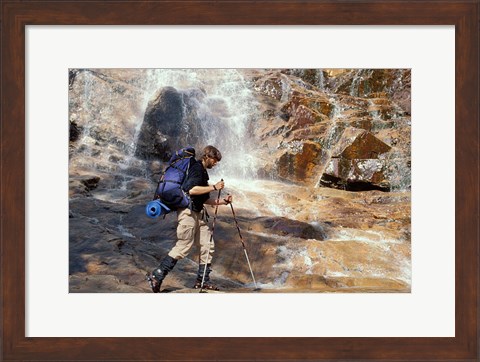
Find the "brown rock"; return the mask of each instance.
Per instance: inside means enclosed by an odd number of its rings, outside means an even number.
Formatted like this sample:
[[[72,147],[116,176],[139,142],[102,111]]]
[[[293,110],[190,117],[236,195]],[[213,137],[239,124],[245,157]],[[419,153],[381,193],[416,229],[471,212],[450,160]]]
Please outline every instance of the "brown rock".
[[[295,115],[297,110],[301,106],[306,107],[320,115],[325,115],[323,116],[329,117],[333,109],[333,105],[331,104],[329,100],[323,93],[310,91],[310,92],[303,90],[295,90],[292,94],[290,101],[285,104],[282,109],[286,113],[291,115]]]
[[[333,151],[331,156],[347,159],[377,159],[378,156],[389,151],[392,148],[377,138],[371,133],[364,130],[351,128],[345,131]]]
[[[322,155],[322,149],[319,144],[311,141],[296,141],[300,144],[293,149],[286,150],[279,158],[277,163],[278,173],[280,177],[293,181],[311,183],[316,182],[318,175],[316,172]]]
[[[264,232],[268,231],[281,236],[288,236],[294,238],[324,240],[326,236],[326,225],[318,225],[315,229],[311,224],[283,217],[273,217],[269,218],[260,218],[256,219],[255,230]]]
[[[284,98],[287,94],[288,89],[287,89],[284,76],[278,73],[272,75],[268,75],[256,81],[255,86],[255,90],[260,93],[266,95],[279,101]]]
[[[312,125],[321,119],[320,115],[316,112],[302,105],[296,108],[294,113],[290,120],[293,123],[292,130],[299,128],[303,128],[306,126]]]
[[[320,183],[325,186],[334,187],[350,191],[373,190],[383,190],[388,191],[391,187],[385,175],[385,161],[374,159],[359,159],[333,158],[326,167]]]
[[[70,197],[77,195],[87,195],[91,191],[97,188],[99,183],[101,179],[99,176],[93,175],[79,175],[75,176],[71,175],[69,179],[69,191]]]

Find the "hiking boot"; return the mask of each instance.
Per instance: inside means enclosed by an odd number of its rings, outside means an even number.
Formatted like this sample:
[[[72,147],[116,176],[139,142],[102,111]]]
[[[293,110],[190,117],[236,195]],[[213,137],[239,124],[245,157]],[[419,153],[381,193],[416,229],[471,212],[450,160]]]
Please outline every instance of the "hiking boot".
[[[211,268],[211,264],[207,264],[206,268],[204,264],[200,264],[198,269],[196,282],[194,286],[194,289],[201,289],[202,281],[203,279],[203,290],[214,290],[218,291],[219,289],[218,287],[210,283],[210,278],[209,276],[212,270]]]
[[[153,273],[146,275],[146,278],[154,294],[155,293],[159,293],[162,282],[163,281],[158,280]]]
[[[198,270],[196,279],[197,283],[199,281],[201,282],[203,279],[204,283],[207,283],[210,279],[210,277],[209,277],[212,270],[211,265],[212,264],[207,264],[207,267],[205,267],[205,264],[200,264]],[[204,275],[205,273],[205,277]]]
[[[167,256],[163,258],[158,267],[149,274],[148,273],[146,277],[153,292],[155,293],[159,293],[162,282],[169,272],[173,269],[177,262],[177,260],[167,255]]]
[[[219,288],[213,284],[212,284],[205,282],[204,281],[203,288],[201,288],[202,281],[196,281],[195,286],[194,284],[194,289],[199,289],[208,290],[219,291]]]

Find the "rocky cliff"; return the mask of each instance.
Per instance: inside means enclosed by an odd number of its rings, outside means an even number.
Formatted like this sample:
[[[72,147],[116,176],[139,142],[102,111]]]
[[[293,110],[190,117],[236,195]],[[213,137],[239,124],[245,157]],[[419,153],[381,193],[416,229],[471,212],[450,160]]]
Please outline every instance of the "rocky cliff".
[[[257,280],[264,291],[346,291],[409,291],[411,282],[410,243],[410,70],[310,70],[306,69],[238,70],[71,69],[69,80],[70,162],[70,292],[149,292],[143,276],[154,267],[175,241],[175,214],[170,214],[164,219],[148,219],[144,211],[145,204],[151,199],[158,178],[171,152],[187,144],[200,149],[207,144],[215,144],[225,156],[211,176],[212,182],[224,177],[228,191],[234,195],[234,206]],[[215,232],[217,248],[213,276],[226,291],[251,291],[251,278],[230,209],[221,207]],[[193,282],[198,254],[193,250],[190,257],[180,262],[164,284],[167,291],[185,291]]]

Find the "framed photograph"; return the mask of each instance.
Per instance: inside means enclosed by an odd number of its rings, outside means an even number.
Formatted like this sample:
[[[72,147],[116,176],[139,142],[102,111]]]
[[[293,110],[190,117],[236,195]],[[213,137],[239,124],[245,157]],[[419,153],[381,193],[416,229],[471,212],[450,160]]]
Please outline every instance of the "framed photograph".
[[[402,2],[187,2],[2,2],[2,223],[1,227],[2,359],[9,360],[468,360],[478,360],[478,52],[478,1]],[[160,223],[157,212],[176,207],[156,186],[162,171],[174,160],[176,151],[187,144],[195,147],[198,165],[208,170],[215,243],[213,270],[198,260],[174,243],[182,225],[169,212]],[[155,269],[172,272],[155,290]],[[206,144],[217,144],[224,156],[214,155]],[[216,291],[208,276],[225,291]],[[221,199],[231,192],[233,203]]]
[[[69,68],[69,293],[150,293],[147,275],[156,293],[196,293],[206,278],[209,291],[245,293],[259,292],[278,293],[409,293],[411,289],[411,222],[410,218],[411,158],[411,69],[198,69]],[[191,189],[196,167],[206,170],[209,180],[204,180],[205,194],[188,196],[178,185]],[[184,230],[200,233],[198,242],[214,250],[198,265],[194,242]],[[221,159],[212,165],[202,155],[207,144],[220,151]],[[189,209],[207,223],[195,223],[183,209]],[[158,280],[148,273],[159,265],[162,273]],[[236,199],[225,208],[224,201],[228,195]],[[212,224],[211,232],[201,233],[210,220]]]

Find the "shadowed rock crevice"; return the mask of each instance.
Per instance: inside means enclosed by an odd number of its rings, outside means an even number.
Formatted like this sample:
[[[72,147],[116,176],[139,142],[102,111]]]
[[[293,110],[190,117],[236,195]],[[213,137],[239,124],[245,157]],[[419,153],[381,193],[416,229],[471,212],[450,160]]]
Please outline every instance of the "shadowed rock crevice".
[[[347,191],[355,191],[353,192],[362,191],[368,191],[377,190],[381,191],[386,192],[390,191],[390,187],[388,183],[382,184],[378,177],[377,180],[379,180],[378,184],[374,182],[356,181],[350,181],[324,173],[321,178],[320,183],[322,186],[329,187]]]

